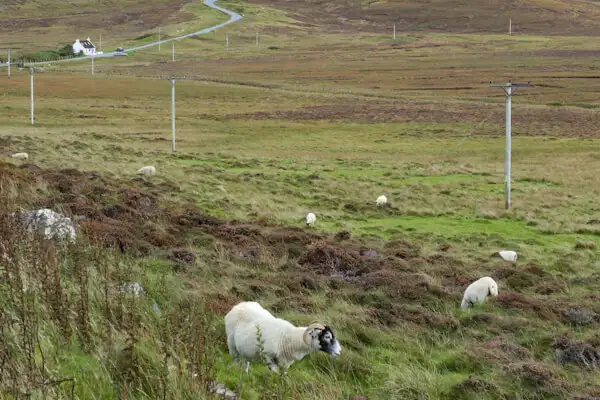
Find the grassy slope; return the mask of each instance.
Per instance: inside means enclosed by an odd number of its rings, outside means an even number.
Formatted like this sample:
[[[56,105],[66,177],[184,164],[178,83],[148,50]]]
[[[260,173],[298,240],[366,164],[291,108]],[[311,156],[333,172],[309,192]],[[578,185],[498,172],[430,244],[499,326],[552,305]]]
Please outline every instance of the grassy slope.
[[[100,51],[99,38],[102,34],[102,50],[113,50],[117,47],[139,42],[131,39],[148,34],[156,34],[160,26],[163,38],[191,31],[198,27],[207,27],[226,20],[226,16],[205,6],[198,2],[189,0],[154,0],[141,2],[132,0],[115,2],[110,0],[69,2],[59,1],[38,1],[6,0],[0,8],[0,47],[4,48],[11,47],[13,60],[25,53],[33,53],[38,50],[53,50],[74,42],[76,38],[83,39],[90,37]]]
[[[139,278],[158,302],[180,316],[181,299],[191,296],[199,307],[217,298],[225,304],[237,298],[257,299],[300,323],[321,316],[335,326],[348,352],[336,362],[316,355],[294,366],[285,388],[300,397],[339,398],[361,393],[376,398],[476,398],[511,398],[533,392],[539,398],[564,398],[597,384],[595,376],[577,368],[556,366],[550,342],[562,332],[597,343],[597,321],[573,329],[562,315],[565,304],[600,311],[594,303],[596,250],[575,247],[577,239],[597,243],[598,131],[597,79],[589,78],[598,65],[595,39],[492,36],[434,34],[404,35],[394,44],[389,38],[370,34],[351,39],[335,34],[315,34],[276,11],[227,1],[250,17],[229,35],[234,51],[224,52],[224,31],[178,44],[179,58],[173,66],[155,49],[139,52],[129,60],[100,60],[93,78],[84,72],[90,67],[76,63],[36,75],[36,127],[27,126],[28,75],[17,72],[11,81],[0,81],[3,97],[3,155],[26,149],[38,165],[96,170],[129,179],[138,167],[153,162],[159,170],[153,190],[176,202],[191,201],[210,214],[228,218],[259,219],[299,226],[308,209],[318,213],[317,230],[334,232],[345,228],[355,235],[371,235],[362,245],[376,249],[393,280],[433,290],[418,296],[407,286],[389,287],[389,279],[372,289],[305,272],[319,283],[315,289],[292,288],[287,272],[298,269],[296,253],[267,254],[257,262],[239,260],[241,245],[196,234],[185,244],[200,256],[194,267],[175,274],[158,253],[148,259],[105,258],[104,263],[117,265],[112,283]],[[503,101],[498,92],[485,87],[490,76],[504,80],[515,75],[547,85],[523,91],[514,99],[513,210],[503,211]],[[78,376],[77,393],[84,399],[90,387],[111,395],[109,367],[115,362],[111,353],[97,348],[87,357],[72,344],[65,359],[55,359],[52,377]],[[465,314],[456,309],[467,281],[484,274],[496,277],[506,297]],[[177,83],[178,155],[170,155],[169,84],[164,81],[131,77],[133,64],[139,75],[194,74],[196,79]],[[206,322],[219,333],[209,348],[216,364],[216,377],[233,387],[240,383],[222,341],[221,309]],[[157,378],[161,354],[157,321],[136,307],[143,319],[141,338],[150,359],[146,373]],[[409,239],[419,254],[401,269],[382,239]],[[193,381],[175,369],[168,374],[169,388],[184,398],[192,393]],[[517,271],[488,256],[501,248],[515,248],[522,256]],[[243,386],[250,399],[263,390],[263,368],[258,366]],[[380,192],[387,192],[393,207],[377,210],[372,203]],[[92,325],[105,323],[100,299],[92,306]],[[44,183],[27,201],[41,207],[46,189]],[[129,328],[117,327],[119,349]],[[261,47],[253,47],[255,29],[261,29]],[[83,258],[94,272],[94,257]],[[180,356],[189,356],[184,348],[173,351]],[[485,382],[466,380],[473,373]],[[180,339],[186,345],[195,341],[191,336]],[[94,374],[80,374],[82,364]],[[379,318],[366,318],[374,308]]]

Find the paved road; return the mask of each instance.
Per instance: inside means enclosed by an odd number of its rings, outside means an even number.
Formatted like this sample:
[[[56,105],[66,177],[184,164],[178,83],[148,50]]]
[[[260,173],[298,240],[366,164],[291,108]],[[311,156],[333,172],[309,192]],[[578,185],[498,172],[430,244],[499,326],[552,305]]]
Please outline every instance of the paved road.
[[[228,15],[229,19],[224,22],[208,28],[203,29],[199,31],[175,37],[160,41],[160,43],[167,43],[174,40],[178,40],[194,36],[206,34],[226,25],[237,21],[243,18],[242,16],[234,12],[215,5],[216,0],[204,0],[204,4],[207,6],[222,12]],[[84,56],[80,57],[61,60],[39,62],[35,63],[28,62],[26,65],[46,64],[60,62],[64,62],[91,58],[91,56]],[[128,52],[143,49],[159,45],[159,41],[156,41],[151,43],[124,49],[125,52]],[[107,52],[95,56],[96,58],[111,57],[117,52]],[[7,66],[7,63],[0,63],[0,66]],[[10,64],[15,66],[15,61]]]

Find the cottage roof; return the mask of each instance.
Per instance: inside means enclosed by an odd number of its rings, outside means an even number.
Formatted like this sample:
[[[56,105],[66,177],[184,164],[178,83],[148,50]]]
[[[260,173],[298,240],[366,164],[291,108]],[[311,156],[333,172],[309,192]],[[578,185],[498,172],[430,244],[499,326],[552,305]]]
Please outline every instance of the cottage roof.
[[[92,49],[96,47],[92,44],[92,43],[89,38],[86,40],[80,40],[79,42],[83,47],[87,49]]]

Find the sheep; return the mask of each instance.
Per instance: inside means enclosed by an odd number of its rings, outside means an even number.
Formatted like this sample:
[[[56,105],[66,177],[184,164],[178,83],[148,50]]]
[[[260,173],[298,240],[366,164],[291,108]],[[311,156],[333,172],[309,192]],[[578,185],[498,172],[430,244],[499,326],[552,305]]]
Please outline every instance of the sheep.
[[[45,239],[52,239],[67,240],[74,244],[76,237],[76,233],[74,225],[70,218],[49,209],[40,209],[33,211],[27,211],[18,214],[27,231],[32,232],[36,231],[43,235]]]
[[[149,175],[155,175],[156,171],[155,167],[153,166],[144,166],[137,171],[138,174]]]
[[[381,195],[377,198],[376,202],[377,206],[383,206],[387,204],[387,197],[385,195]]]
[[[306,217],[306,224],[307,226],[311,226],[315,223],[316,219],[316,218],[315,214],[311,212],[312,213],[308,213]]]
[[[29,157],[28,153],[22,152],[18,152],[20,153],[15,153],[10,156],[13,158],[22,160],[30,158]]]
[[[461,304],[461,309],[466,309],[472,307],[476,303],[481,303],[485,300],[488,295],[494,296],[498,296],[498,286],[496,282],[490,277],[483,277],[470,284],[465,291]]]
[[[241,302],[231,308],[225,317],[225,324],[227,340],[230,356],[241,366],[241,361],[245,361],[244,369],[247,373],[251,360],[257,360],[262,357],[265,362],[273,372],[277,372],[278,366],[282,369],[285,375],[294,361],[303,359],[308,354],[317,351],[322,351],[334,357],[338,357],[341,353],[341,346],[330,327],[316,322],[306,327],[297,327],[286,320],[277,318],[256,302]],[[258,339],[262,342],[262,350],[259,346]]]
[[[516,264],[517,259],[518,257],[516,252],[514,251],[506,250],[502,250],[497,253],[500,255],[503,260],[511,262],[515,264]]]

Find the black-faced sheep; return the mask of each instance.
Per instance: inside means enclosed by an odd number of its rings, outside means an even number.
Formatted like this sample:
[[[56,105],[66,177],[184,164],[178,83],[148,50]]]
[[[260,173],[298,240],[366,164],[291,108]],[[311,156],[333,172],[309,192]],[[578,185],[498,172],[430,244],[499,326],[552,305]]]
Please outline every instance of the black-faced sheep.
[[[465,291],[461,304],[461,309],[466,309],[471,307],[477,303],[481,303],[485,300],[488,295],[494,296],[498,296],[498,286],[496,282],[490,277],[483,277],[470,284]]]
[[[306,327],[297,327],[286,320],[275,317],[257,302],[241,302],[234,306],[225,317],[225,324],[229,353],[236,362],[241,365],[242,360],[245,361],[244,370],[248,371],[250,361],[262,359],[270,368],[275,373],[280,366],[285,374],[294,361],[303,359],[308,354],[317,351],[322,351],[336,357],[341,354],[341,347],[330,327],[319,323],[313,323]]]

